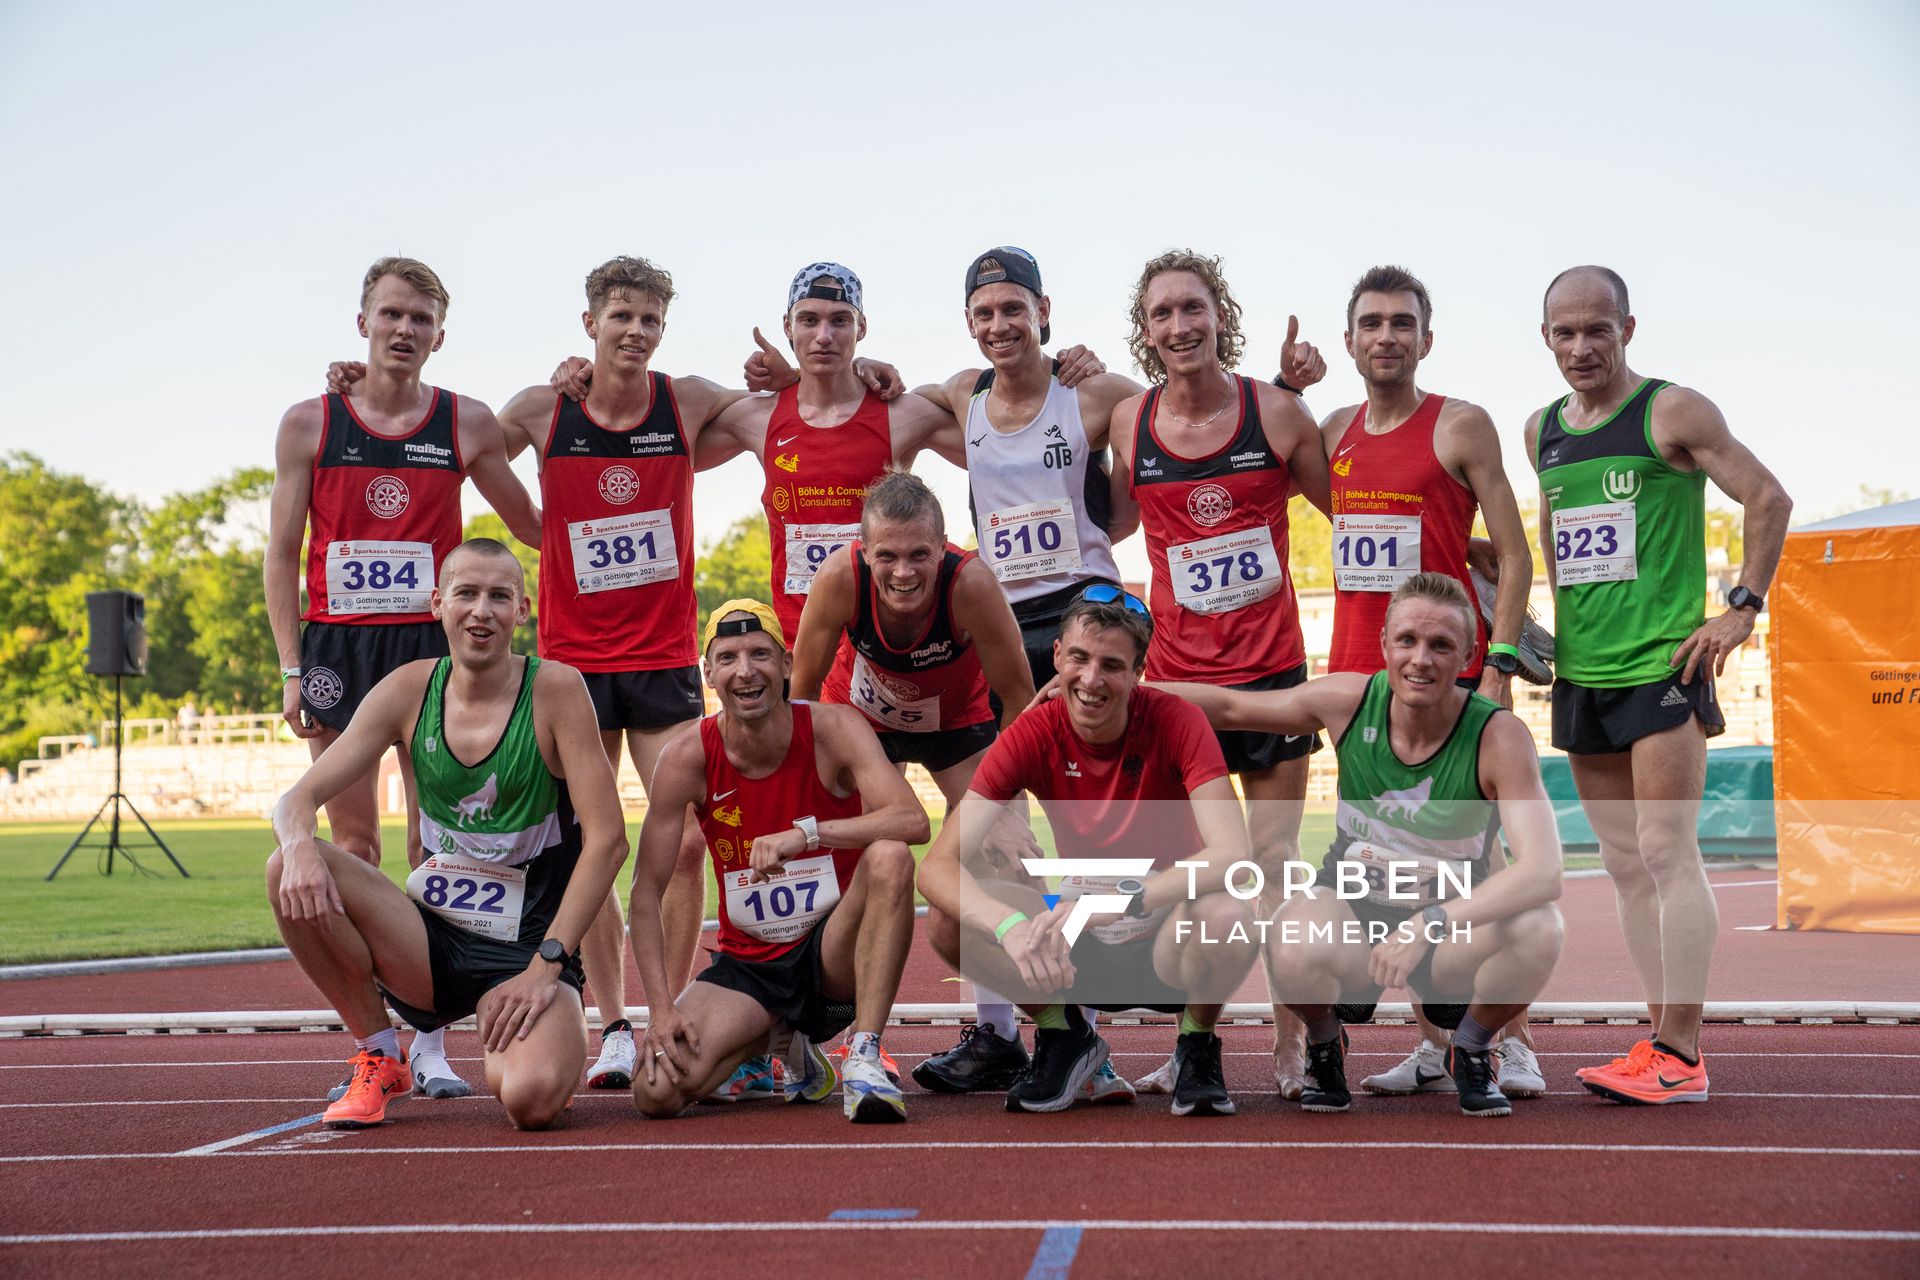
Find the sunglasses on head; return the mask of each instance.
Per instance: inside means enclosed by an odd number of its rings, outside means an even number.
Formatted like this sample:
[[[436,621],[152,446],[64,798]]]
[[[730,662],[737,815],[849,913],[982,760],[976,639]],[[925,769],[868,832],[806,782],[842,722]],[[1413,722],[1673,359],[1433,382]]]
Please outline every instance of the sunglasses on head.
[[[1149,615],[1148,605],[1138,597],[1126,592],[1119,587],[1108,584],[1095,584],[1082,591],[1081,599],[1098,604],[1108,604],[1120,602],[1126,610],[1143,615]]]

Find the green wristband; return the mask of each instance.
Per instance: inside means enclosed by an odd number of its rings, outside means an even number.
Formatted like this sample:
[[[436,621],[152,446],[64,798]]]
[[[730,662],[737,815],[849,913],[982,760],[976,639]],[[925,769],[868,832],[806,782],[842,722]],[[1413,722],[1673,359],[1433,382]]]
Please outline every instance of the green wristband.
[[[300,668],[296,667],[291,668],[283,667],[281,670],[281,677],[283,686],[290,681],[300,678],[302,673]]]
[[[1519,652],[1516,646],[1510,644],[1490,643],[1487,647],[1487,654],[1505,654],[1511,657],[1518,658]]]
[[[1016,910],[1006,917],[997,927],[994,934],[996,941],[1003,941],[1006,934],[1019,923],[1027,921],[1028,917],[1022,912]]]

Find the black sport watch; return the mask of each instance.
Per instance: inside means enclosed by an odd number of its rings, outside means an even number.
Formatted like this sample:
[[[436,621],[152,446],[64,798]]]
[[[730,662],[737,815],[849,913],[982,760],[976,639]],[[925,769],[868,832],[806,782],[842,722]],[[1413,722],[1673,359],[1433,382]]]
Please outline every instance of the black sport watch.
[[[1737,585],[1727,593],[1727,602],[1729,609],[1752,609],[1756,614],[1765,608],[1765,596],[1753,592],[1743,586]]]
[[[1144,903],[1145,886],[1143,882],[1137,879],[1122,879],[1115,886],[1115,891],[1128,896],[1129,901],[1124,913],[1125,917],[1138,919],[1147,917],[1149,912]]]
[[[1484,665],[1491,667],[1498,672],[1507,676],[1512,676],[1520,670],[1520,664],[1518,658],[1511,654],[1503,652],[1489,652],[1484,659]]]
[[[1442,930],[1443,939],[1450,919],[1444,907],[1438,904],[1432,904],[1422,910],[1419,915],[1423,925],[1422,936],[1432,942],[1432,929],[1436,927]]]
[[[567,952],[562,942],[556,938],[548,937],[543,940],[538,949],[539,958],[548,962],[558,964],[563,964],[567,956]]]

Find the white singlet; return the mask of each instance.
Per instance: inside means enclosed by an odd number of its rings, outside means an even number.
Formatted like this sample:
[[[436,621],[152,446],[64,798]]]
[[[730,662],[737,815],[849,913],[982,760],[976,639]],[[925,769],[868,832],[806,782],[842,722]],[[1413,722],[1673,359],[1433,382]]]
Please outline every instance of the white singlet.
[[[1029,600],[1093,579],[1120,582],[1105,524],[1109,514],[1106,473],[1095,467],[1076,392],[1051,378],[1047,400],[1034,420],[1008,433],[994,429],[985,410],[993,375],[990,369],[976,385],[964,424],[970,491],[980,559],[992,570],[1011,604]]]

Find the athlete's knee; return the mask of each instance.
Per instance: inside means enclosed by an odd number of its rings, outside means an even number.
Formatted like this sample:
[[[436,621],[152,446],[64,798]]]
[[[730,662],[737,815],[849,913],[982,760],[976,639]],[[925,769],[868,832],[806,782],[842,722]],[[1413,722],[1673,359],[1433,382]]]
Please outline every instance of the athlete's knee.
[[[649,1084],[644,1072],[636,1073],[633,1088],[633,1097],[636,1110],[648,1119],[671,1119],[680,1116],[694,1101],[684,1093],[680,1087],[667,1080],[664,1074]]]
[[[555,1122],[565,1110],[573,1080],[561,1078],[560,1073],[549,1070],[527,1070],[508,1072],[500,1082],[499,1097],[511,1123],[519,1130],[535,1130],[547,1128]]]
[[[1550,903],[1518,913],[1503,921],[1501,927],[1507,949],[1533,963],[1551,966],[1558,958],[1564,945],[1565,933],[1563,918],[1557,907]]]
[[[1683,886],[1706,883],[1704,861],[1696,838],[1691,830],[1643,832],[1640,839],[1641,860],[1649,877],[1662,890]]]
[[[862,857],[862,865],[867,871],[872,888],[893,894],[910,894],[915,882],[917,868],[911,849],[901,841],[881,840],[867,847]]]
[[[267,859],[265,867],[265,882],[269,899],[276,904],[276,908],[284,862],[281,851],[277,847]]]
[[[1254,914],[1251,902],[1243,901],[1228,893],[1207,893],[1185,903],[1183,909],[1184,916],[1194,924],[1194,931],[1186,936],[1189,943],[1204,938],[1210,940],[1225,940],[1237,924],[1250,935]]]
[[[960,949],[960,927],[958,922],[929,904],[924,924],[925,936],[937,955],[948,964],[957,967]]]

